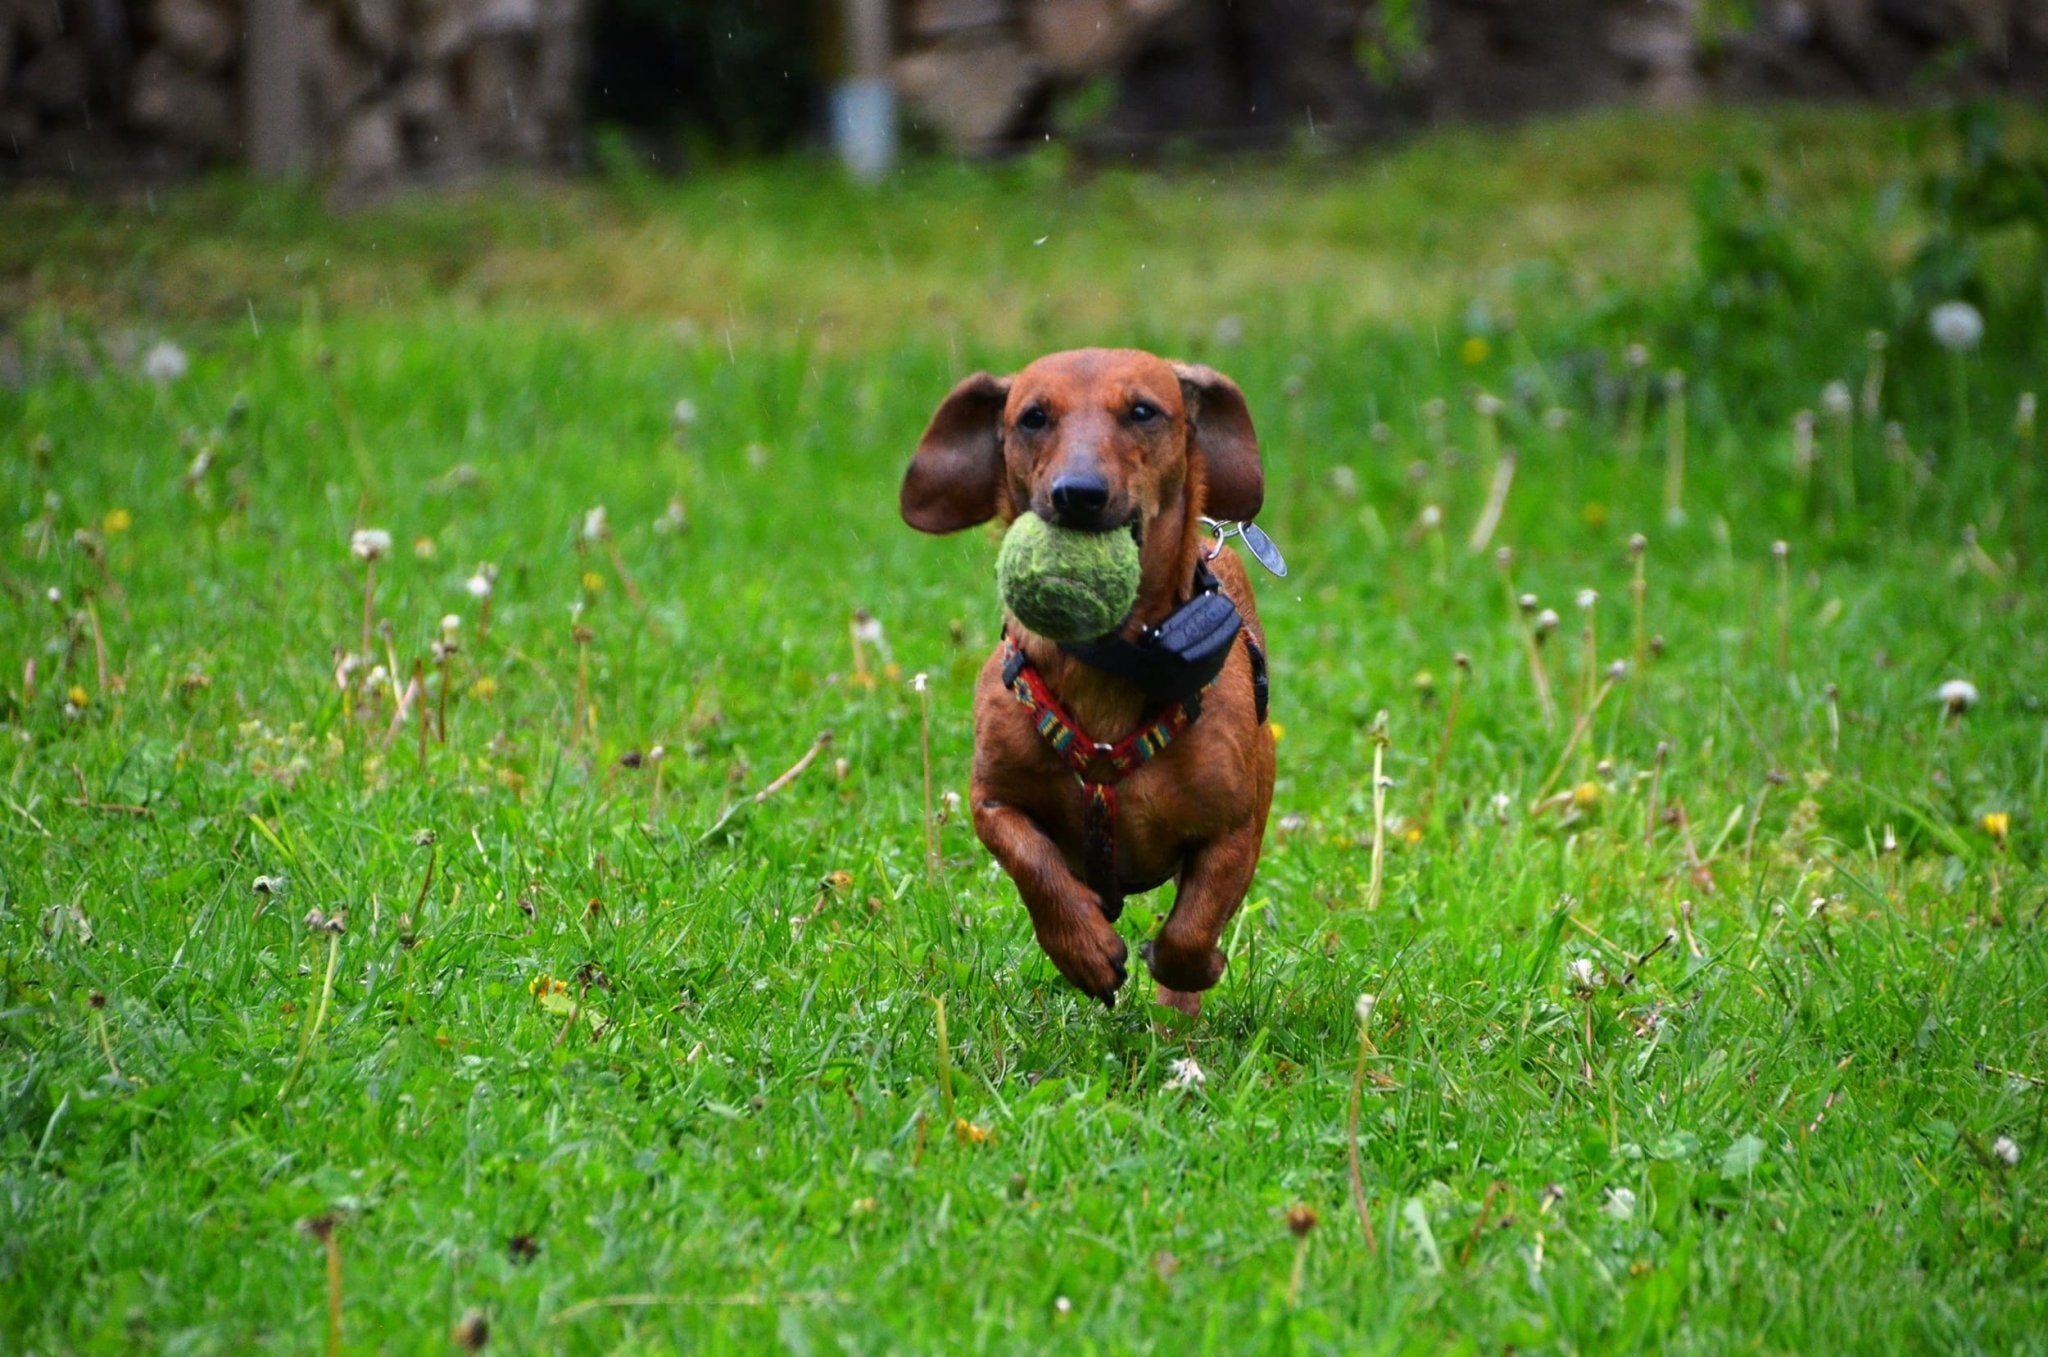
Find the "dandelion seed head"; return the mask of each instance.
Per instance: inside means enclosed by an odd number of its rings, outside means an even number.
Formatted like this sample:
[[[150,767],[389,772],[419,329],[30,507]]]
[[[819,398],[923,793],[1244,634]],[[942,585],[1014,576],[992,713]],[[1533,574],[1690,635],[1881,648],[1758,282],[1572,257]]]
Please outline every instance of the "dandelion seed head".
[[[355,530],[350,537],[350,553],[356,561],[370,563],[382,558],[390,552],[393,541],[391,533],[382,529],[365,528]]]
[[[1599,595],[1596,590],[1589,588],[1583,588],[1575,595],[1575,603],[1578,608],[1585,611],[1591,611],[1597,603]]]
[[[185,352],[179,345],[167,340],[156,344],[147,353],[143,361],[143,371],[147,377],[160,383],[167,384],[184,377],[189,369],[189,361]]]
[[[1534,630],[1540,637],[1556,630],[1561,624],[1561,617],[1554,609],[1544,608],[1538,612],[1534,620]]]
[[[1567,966],[1567,978],[1575,990],[1590,991],[1595,987],[1596,979],[1595,966],[1591,959],[1583,957],[1571,959]]]
[[[1930,331],[1938,344],[1952,352],[1968,352],[1977,348],[1984,336],[1985,324],[1981,312],[1971,303],[1961,300],[1953,300],[1934,306],[1929,316]]]
[[[1355,1002],[1355,1012],[1357,1019],[1361,1026],[1368,1024],[1377,1005],[1378,1001],[1376,994],[1367,992],[1359,995]]]
[[[471,597],[481,601],[489,598],[493,592],[496,570],[494,566],[487,563],[478,568],[465,582],[464,588]]]
[[[1430,504],[1423,507],[1418,516],[1418,523],[1421,528],[1427,531],[1433,531],[1440,527],[1442,520],[1442,510],[1438,505]]]
[[[607,511],[603,505],[597,505],[586,511],[582,517],[580,535],[585,542],[601,541],[607,537],[609,532]]]
[[[1951,715],[1961,715],[1977,704],[1980,699],[1979,689],[1967,679],[1953,678],[1942,683],[1937,690],[1937,698]]]
[[[1992,1144],[1992,1154],[2007,1167],[2016,1166],[2022,1157],[2020,1147],[2010,1136],[2000,1135]]]
[[[672,422],[678,430],[686,430],[694,426],[698,420],[698,408],[693,400],[686,398],[677,400],[672,410]]]
[[[1831,417],[1838,419],[1847,419],[1853,412],[1853,399],[1847,381],[1836,379],[1826,384],[1821,392],[1820,403],[1823,411]]]

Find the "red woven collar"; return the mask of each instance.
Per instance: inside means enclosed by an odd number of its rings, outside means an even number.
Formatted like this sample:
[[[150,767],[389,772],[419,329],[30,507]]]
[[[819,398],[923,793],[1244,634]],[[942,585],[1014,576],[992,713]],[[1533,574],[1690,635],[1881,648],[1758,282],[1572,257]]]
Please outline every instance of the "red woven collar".
[[[1080,782],[1084,796],[1084,829],[1087,884],[1100,895],[1104,910],[1113,921],[1122,910],[1123,892],[1115,855],[1115,820],[1118,785],[1127,775],[1160,753],[1201,714],[1200,694],[1168,704],[1135,731],[1113,744],[1095,741],[1062,706],[1020,648],[1005,637],[1003,678],[1019,702],[1031,709],[1035,730]]]

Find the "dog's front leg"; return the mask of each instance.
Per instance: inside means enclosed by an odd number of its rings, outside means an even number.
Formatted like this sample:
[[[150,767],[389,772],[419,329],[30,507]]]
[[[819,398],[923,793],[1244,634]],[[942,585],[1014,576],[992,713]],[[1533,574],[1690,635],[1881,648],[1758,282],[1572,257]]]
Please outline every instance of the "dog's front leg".
[[[977,793],[972,814],[977,835],[1013,880],[1030,914],[1038,943],[1066,978],[1085,993],[1113,1007],[1115,993],[1126,978],[1127,947],[1104,915],[1098,896],[1074,876],[1055,845],[1034,819],[1014,806]]]
[[[1178,878],[1175,903],[1158,936],[1140,950],[1158,987],[1157,1001],[1193,1017],[1200,1013],[1202,992],[1216,984],[1226,968],[1226,957],[1217,945],[1225,926],[1239,909],[1250,885],[1261,850],[1263,824],[1253,822],[1226,833],[1190,853]]]

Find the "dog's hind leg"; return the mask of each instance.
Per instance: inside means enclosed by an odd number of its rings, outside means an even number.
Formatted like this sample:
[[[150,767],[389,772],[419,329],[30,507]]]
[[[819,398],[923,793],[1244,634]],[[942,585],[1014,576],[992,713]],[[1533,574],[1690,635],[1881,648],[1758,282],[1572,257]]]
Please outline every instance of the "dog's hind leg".
[[[1194,1017],[1201,1011],[1201,993],[1215,985],[1226,969],[1226,957],[1217,945],[1224,929],[1240,907],[1250,885],[1261,850],[1263,824],[1252,821],[1205,844],[1188,856],[1179,877],[1174,905],[1158,936],[1141,948],[1141,954],[1158,986],[1158,1002]]]
[[[1085,993],[1113,1007],[1116,992],[1126,978],[1127,947],[1105,915],[1097,894],[1075,877],[1056,846],[1034,819],[1014,806],[977,794],[972,808],[976,833],[1014,882],[1030,914],[1038,943],[1065,977]]]

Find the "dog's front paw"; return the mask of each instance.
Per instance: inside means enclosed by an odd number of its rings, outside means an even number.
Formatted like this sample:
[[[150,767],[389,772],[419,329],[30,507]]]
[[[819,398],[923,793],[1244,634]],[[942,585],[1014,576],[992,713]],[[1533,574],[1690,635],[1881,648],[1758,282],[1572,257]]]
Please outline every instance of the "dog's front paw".
[[[1116,994],[1127,978],[1128,950],[1123,940],[1092,906],[1081,915],[1093,923],[1056,930],[1040,930],[1039,940],[1042,947],[1065,978],[1087,995],[1113,1008]]]
[[[1151,974],[1162,990],[1174,992],[1179,996],[1198,998],[1200,993],[1211,988],[1220,980],[1227,966],[1225,954],[1218,948],[1187,949],[1175,947],[1169,937],[1163,936],[1143,945],[1140,953]],[[1162,998],[1172,1006],[1187,1011],[1182,1005]]]

